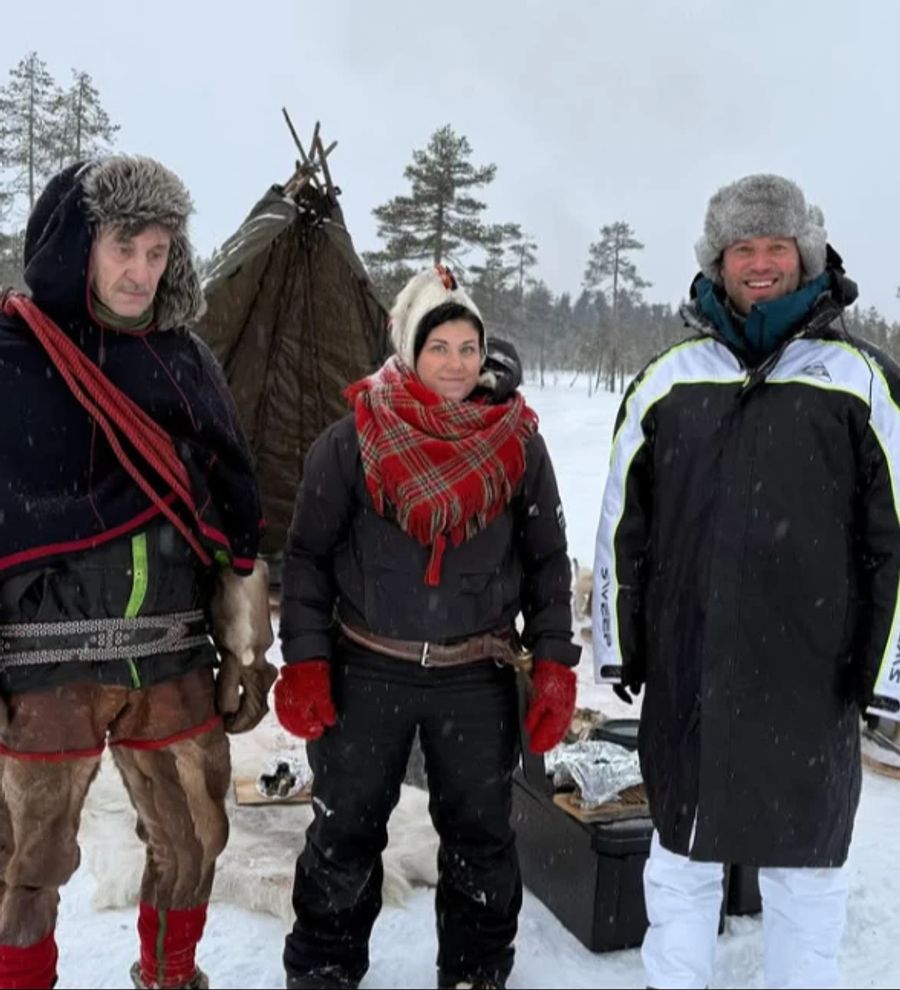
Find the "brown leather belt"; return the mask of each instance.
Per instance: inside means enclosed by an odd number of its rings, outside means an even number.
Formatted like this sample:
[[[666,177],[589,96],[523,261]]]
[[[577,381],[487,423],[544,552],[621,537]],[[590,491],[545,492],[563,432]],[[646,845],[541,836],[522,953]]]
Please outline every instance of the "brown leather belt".
[[[513,630],[500,630],[474,636],[453,644],[434,643],[427,641],[412,641],[383,636],[370,631],[351,626],[341,619],[339,623],[341,631],[352,641],[377,653],[420,664],[425,667],[449,667],[460,666],[486,660],[492,660],[499,664],[506,664],[527,673],[532,665],[532,655],[520,647]]]

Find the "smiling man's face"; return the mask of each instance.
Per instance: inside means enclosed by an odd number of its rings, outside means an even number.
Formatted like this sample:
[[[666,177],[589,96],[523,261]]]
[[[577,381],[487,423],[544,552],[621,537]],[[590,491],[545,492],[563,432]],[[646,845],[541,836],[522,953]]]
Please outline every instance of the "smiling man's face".
[[[802,268],[796,241],[792,238],[760,237],[734,243],[723,251],[721,270],[724,287],[736,310],[745,315],[749,313],[753,304],[778,298],[793,292],[799,287]]]

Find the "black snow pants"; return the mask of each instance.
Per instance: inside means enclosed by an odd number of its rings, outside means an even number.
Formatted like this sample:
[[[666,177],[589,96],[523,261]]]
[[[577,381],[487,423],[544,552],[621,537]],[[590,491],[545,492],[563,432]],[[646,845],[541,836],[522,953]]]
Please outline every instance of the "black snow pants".
[[[296,922],[286,941],[284,959],[287,975],[298,977],[326,970],[358,983],[367,971],[369,934],[382,905],[382,853],[387,843],[387,821],[396,804],[415,733],[419,729],[430,795],[429,810],[440,839],[436,901],[439,970],[445,979],[484,979],[503,985],[512,967],[522,886],[511,819],[511,777],[518,758],[519,736],[518,702],[514,671],[489,661],[443,670],[383,657],[342,642],[331,665],[338,723],[307,748],[314,773],[313,796],[315,815],[297,864],[293,897]]]

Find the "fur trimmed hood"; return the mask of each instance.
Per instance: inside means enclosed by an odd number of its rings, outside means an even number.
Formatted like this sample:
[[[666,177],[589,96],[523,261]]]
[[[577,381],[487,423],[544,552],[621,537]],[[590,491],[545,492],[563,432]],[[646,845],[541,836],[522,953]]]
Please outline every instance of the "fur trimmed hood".
[[[748,176],[721,188],[710,199],[706,215],[703,234],[694,247],[702,273],[714,283],[722,285],[721,258],[725,249],[738,241],[761,237],[782,237],[795,239],[802,263],[804,284],[813,281],[825,271],[827,238],[822,211],[816,206],[808,205],[800,188],[792,181],[774,174],[759,174]]]
[[[91,242],[98,229],[112,225],[133,233],[151,224],[160,224],[173,235],[167,267],[158,285],[154,301],[154,327],[162,331],[187,325],[202,315],[205,305],[187,231],[187,221],[194,208],[186,188],[175,174],[151,158],[136,156],[114,156],[100,161],[73,164],[52,178],[36,203],[29,218],[25,242],[25,277],[36,303],[52,315],[71,317],[88,309],[88,272]]]

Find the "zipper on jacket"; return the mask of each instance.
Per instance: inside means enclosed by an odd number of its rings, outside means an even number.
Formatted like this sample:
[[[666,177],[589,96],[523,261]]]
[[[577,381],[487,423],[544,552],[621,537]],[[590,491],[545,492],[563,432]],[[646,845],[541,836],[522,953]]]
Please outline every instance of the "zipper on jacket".
[[[749,372],[746,380],[742,385],[740,394],[742,398],[748,394],[755,387],[766,379],[769,374],[779,362],[786,348],[795,341],[814,336],[816,331],[821,328],[816,326],[812,320],[809,325],[797,333],[788,338],[756,368]]]
[[[768,374],[777,364],[788,344],[797,339],[795,335],[782,343],[779,348],[754,369],[749,371],[746,379],[741,387],[740,395],[742,399],[758,385],[765,380]]]
[[[138,615],[144,603],[148,586],[149,572],[147,542],[146,533],[140,533],[132,537],[132,585],[131,592],[124,614],[125,618],[132,618]],[[140,688],[142,684],[135,661],[129,658],[128,663],[134,688]]]

